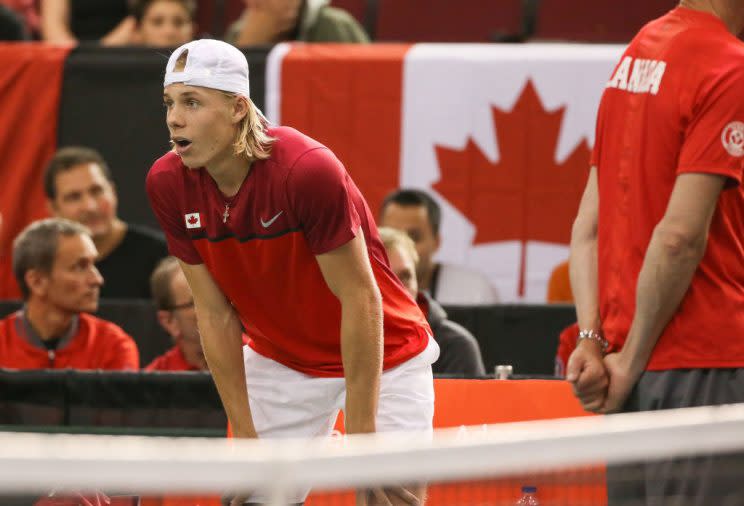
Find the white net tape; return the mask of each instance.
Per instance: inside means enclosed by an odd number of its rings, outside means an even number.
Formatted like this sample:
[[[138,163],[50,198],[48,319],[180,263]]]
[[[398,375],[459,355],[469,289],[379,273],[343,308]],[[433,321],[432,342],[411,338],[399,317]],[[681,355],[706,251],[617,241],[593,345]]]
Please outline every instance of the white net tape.
[[[694,455],[703,452],[744,450],[744,405],[723,406],[483,426],[435,431],[434,436],[403,434],[361,435],[338,439],[294,440],[225,440],[219,439],[65,435],[7,433],[0,435],[0,489],[8,493],[103,489],[135,493],[177,492],[220,493],[226,490],[261,490],[280,499],[286,490],[311,486],[317,489],[345,488],[505,476],[515,473],[600,463],[622,463],[632,461]]]

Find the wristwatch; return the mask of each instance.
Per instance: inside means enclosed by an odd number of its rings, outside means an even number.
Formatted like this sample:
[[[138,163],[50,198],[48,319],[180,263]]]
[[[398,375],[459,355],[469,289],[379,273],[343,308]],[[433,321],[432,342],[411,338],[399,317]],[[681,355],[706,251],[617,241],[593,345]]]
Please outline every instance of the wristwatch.
[[[608,341],[604,338],[600,332],[592,329],[585,329],[580,331],[577,339],[577,343],[583,339],[585,339],[597,342],[600,345],[602,353],[606,353],[609,345]]]

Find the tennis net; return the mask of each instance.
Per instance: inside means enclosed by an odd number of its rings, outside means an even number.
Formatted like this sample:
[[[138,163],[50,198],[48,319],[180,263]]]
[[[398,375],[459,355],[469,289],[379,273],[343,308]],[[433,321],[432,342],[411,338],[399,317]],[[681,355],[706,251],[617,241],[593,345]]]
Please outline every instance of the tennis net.
[[[652,489],[660,483],[660,504],[702,504],[699,494],[720,491],[721,504],[744,505],[744,469],[740,452],[744,452],[744,405],[724,406],[442,429],[431,435],[399,434],[365,435],[309,440],[225,440],[219,439],[0,433],[0,495],[8,497],[67,496],[74,493],[87,497],[99,490],[108,496],[142,496],[142,505],[219,504],[219,496],[228,491],[260,492],[269,505],[291,504],[293,493],[312,487],[307,506],[354,504],[354,490],[428,484],[427,505],[465,506],[512,505],[518,502],[525,486],[536,487],[538,504],[572,506],[609,504],[628,506],[648,503],[638,497],[638,488]],[[69,504],[64,502],[36,502],[28,504]]]

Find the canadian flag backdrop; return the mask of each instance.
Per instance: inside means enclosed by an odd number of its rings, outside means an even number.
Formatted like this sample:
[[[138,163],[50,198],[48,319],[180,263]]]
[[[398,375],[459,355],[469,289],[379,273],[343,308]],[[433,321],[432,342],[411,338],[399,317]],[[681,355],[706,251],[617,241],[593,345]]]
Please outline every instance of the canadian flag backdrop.
[[[280,45],[270,54],[267,71],[267,116],[274,122],[295,127],[329,146],[346,166],[376,214],[384,195],[398,187],[414,187],[429,191],[443,207],[442,246],[437,256],[438,260],[471,266],[489,276],[504,301],[544,302],[548,279],[554,267],[567,259],[570,230],[587,177],[597,109],[607,81],[623,50],[622,46],[551,44],[501,45],[419,44],[359,46],[319,45]]]

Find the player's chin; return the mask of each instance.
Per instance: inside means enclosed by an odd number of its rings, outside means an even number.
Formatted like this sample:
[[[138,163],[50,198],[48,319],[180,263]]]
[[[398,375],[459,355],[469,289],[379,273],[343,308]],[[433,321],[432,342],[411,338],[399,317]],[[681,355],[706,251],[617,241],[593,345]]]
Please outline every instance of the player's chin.
[[[193,169],[199,168],[205,166],[205,161],[199,157],[189,153],[182,155],[181,156],[182,163],[188,168]]]

